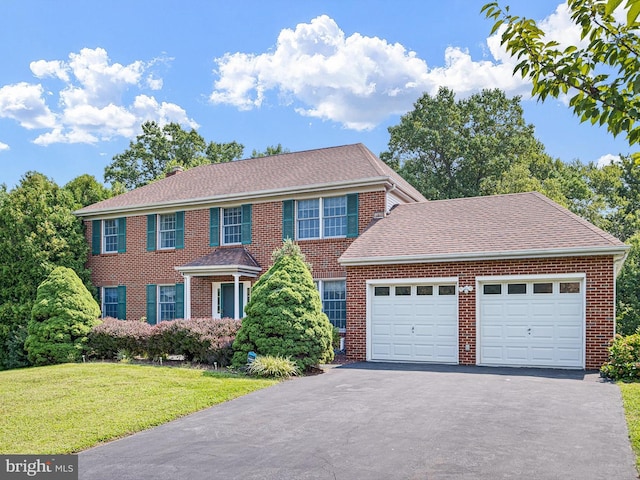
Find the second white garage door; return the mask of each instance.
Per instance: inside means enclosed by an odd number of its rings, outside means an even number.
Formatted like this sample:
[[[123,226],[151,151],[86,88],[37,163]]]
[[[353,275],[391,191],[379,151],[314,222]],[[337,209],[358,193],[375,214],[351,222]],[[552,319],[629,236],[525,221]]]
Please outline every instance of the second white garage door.
[[[485,365],[531,366],[543,367],[571,367],[584,368],[584,296],[582,279],[563,279],[545,278],[532,280],[514,278],[506,281],[499,279],[483,279],[479,285],[479,363]]]
[[[438,283],[432,284],[424,282],[416,284],[378,284],[370,286],[370,360],[449,363],[458,363],[458,298],[455,283]]]

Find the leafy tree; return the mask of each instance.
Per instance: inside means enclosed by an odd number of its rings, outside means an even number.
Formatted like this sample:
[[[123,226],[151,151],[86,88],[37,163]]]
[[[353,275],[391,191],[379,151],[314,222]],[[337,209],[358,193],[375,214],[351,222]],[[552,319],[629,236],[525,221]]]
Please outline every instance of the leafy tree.
[[[414,105],[414,110],[402,116],[399,124],[388,128],[390,134],[389,151],[381,153],[381,158],[393,167],[429,199],[442,199],[474,196],[493,193],[499,183],[509,181],[502,178],[515,164],[549,170],[551,161],[540,142],[535,139],[533,126],[525,123],[519,97],[508,99],[500,89],[485,90],[466,99],[456,101],[454,92],[444,87],[433,97],[425,93]],[[532,165],[535,158],[539,165]],[[507,188],[502,186],[499,190],[503,191]]]
[[[156,122],[148,121],[142,125],[142,133],[136,137],[136,142],[131,141],[126,151],[113,157],[112,163],[105,168],[105,182],[117,182],[129,190],[145,185],[156,179],[161,178],[175,166],[180,166],[186,169],[205,164],[226,162],[241,158],[244,147],[235,142],[221,144],[213,142],[207,143],[195,130],[185,131],[178,123],[170,123],[160,127]]]
[[[28,325],[28,334],[25,345],[30,361],[35,365],[42,365],[78,361],[82,354],[87,337],[93,326],[99,324],[100,309],[97,303],[76,273],[72,269],[65,267],[56,267],[38,287],[36,300],[32,310],[31,319]]]
[[[617,305],[617,322],[616,329],[618,334],[625,335],[635,334],[640,326],[640,232],[628,239],[627,243],[632,245],[622,270],[616,281]]]
[[[68,182],[63,188],[71,193],[76,203],[76,208],[81,208],[111,197],[112,196],[112,192],[96,180],[94,176],[87,174],[83,174]]]
[[[585,47],[572,45],[562,48],[558,42],[545,40],[545,33],[533,20],[513,15],[507,6],[503,9],[495,2],[486,4],[482,9],[486,16],[494,21],[492,33],[505,26],[500,42],[508,52],[520,61],[513,70],[524,78],[529,78],[533,84],[532,95],[542,100],[566,94],[571,94],[570,105],[582,122],[606,124],[608,129],[614,136],[624,132],[632,146],[640,140],[640,38],[638,31],[640,25],[637,21],[640,5],[640,0],[628,0],[623,6],[627,12],[626,23],[617,21],[612,14],[613,10],[622,4],[622,0],[567,0],[572,20],[581,30],[581,38],[588,42]]]
[[[305,262],[298,246],[289,240],[281,248],[274,253],[274,264],[254,285],[251,298],[246,307],[246,315],[238,332],[234,344],[233,364],[238,367],[246,365],[248,352],[253,351],[260,355],[270,355],[276,357],[290,357],[303,371],[314,365],[333,360],[332,337],[333,328],[322,309],[319,293],[313,282],[309,267]]]
[[[258,150],[253,149],[251,154],[251,158],[256,158],[260,157],[276,155],[290,152],[290,150],[282,147],[282,146],[279,142],[277,146],[267,146],[265,151],[261,152],[257,151]]]
[[[72,213],[77,205],[71,194],[40,173],[28,172],[21,180],[20,184],[11,191],[0,194],[0,369],[24,366],[29,364],[23,348],[27,327],[38,286],[56,266],[67,266],[78,272],[86,286],[90,287],[90,273],[85,267],[88,249],[81,223]]]

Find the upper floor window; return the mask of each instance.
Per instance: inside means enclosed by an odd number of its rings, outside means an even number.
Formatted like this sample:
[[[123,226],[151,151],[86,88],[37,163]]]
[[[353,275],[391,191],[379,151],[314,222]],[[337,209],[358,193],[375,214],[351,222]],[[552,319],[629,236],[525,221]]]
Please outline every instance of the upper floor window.
[[[92,228],[91,251],[92,255],[98,255],[102,253],[126,253],[126,217],[112,219],[98,220],[92,220]]]
[[[185,211],[177,211],[177,212],[165,214],[153,214],[147,215],[147,251],[179,249],[184,249],[184,233]]]
[[[103,220],[103,253],[113,253],[118,251],[118,223],[116,219]]]
[[[176,247],[176,216],[175,212],[170,214],[160,214],[159,217],[158,240],[160,249],[172,249]]]
[[[301,200],[297,201],[297,239],[311,239],[341,237],[346,236],[347,222],[347,200],[345,195],[340,197],[335,197]]]
[[[231,208],[222,208],[222,240],[224,245],[237,244],[242,244],[242,207],[233,207]]]

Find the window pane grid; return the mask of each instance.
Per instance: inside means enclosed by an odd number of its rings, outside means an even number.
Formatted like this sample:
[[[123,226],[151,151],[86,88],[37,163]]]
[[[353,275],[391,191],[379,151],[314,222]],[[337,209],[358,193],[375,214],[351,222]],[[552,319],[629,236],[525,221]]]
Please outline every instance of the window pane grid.
[[[346,236],[346,218],[346,197],[334,197],[332,198],[323,199],[324,234],[325,237],[331,237]]]
[[[117,221],[114,219],[110,220],[104,220],[104,252],[113,252],[117,251],[118,245],[118,236]]]
[[[176,295],[175,286],[159,286],[159,321],[172,320],[176,318]]]
[[[304,200],[298,201],[298,238],[304,239],[311,238],[320,238],[320,218],[319,199],[314,199],[312,200]]]
[[[117,318],[118,296],[117,287],[104,287],[103,290],[103,317],[108,317]]]
[[[340,328],[346,328],[346,281],[325,281],[322,286],[323,294],[323,308],[324,312],[328,317],[333,326]]]
[[[161,249],[170,248],[175,248],[176,234],[176,214],[165,214],[160,216],[159,226],[160,246]]]
[[[242,211],[241,207],[234,207],[232,208],[225,208],[223,211],[223,244],[238,244],[242,242]]]

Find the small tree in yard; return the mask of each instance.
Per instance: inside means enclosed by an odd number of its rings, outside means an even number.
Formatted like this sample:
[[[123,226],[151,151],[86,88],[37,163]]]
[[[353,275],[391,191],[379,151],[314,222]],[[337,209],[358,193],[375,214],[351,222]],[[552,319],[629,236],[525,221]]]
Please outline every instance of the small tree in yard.
[[[28,326],[28,334],[25,344],[29,359],[34,365],[43,365],[75,361],[80,359],[87,336],[92,327],[99,323],[100,308],[78,276],[72,269],[65,267],[56,267],[38,287],[36,299]]]
[[[247,355],[251,350],[260,355],[266,355],[291,358],[301,370],[308,370],[310,367],[333,359],[332,336],[333,328],[327,317],[322,311],[321,301],[310,271],[298,246],[288,239],[281,249],[274,251],[274,264],[254,285],[250,302],[246,306],[246,314],[233,346],[235,351],[233,359],[234,366],[241,367],[247,363]]]

